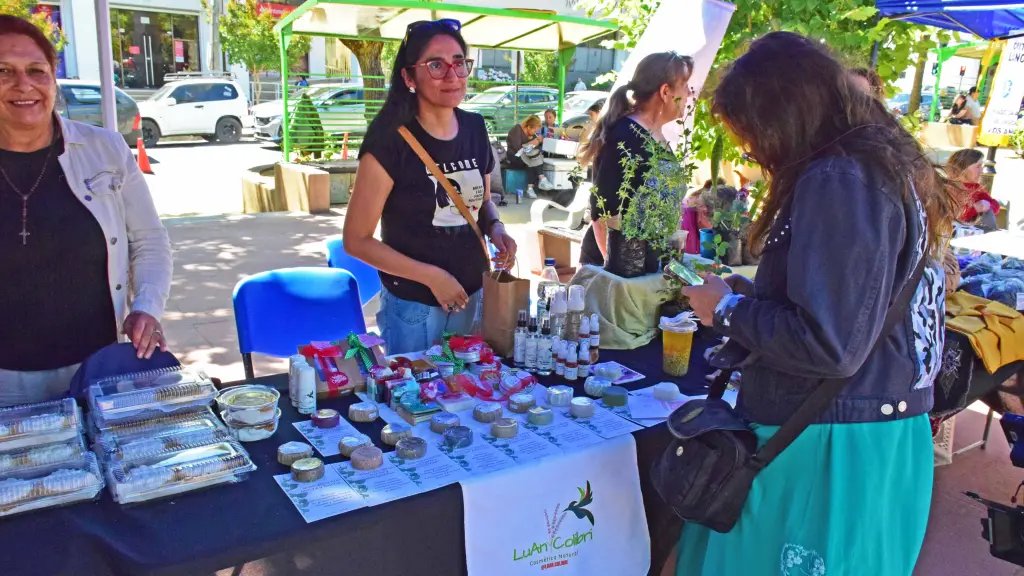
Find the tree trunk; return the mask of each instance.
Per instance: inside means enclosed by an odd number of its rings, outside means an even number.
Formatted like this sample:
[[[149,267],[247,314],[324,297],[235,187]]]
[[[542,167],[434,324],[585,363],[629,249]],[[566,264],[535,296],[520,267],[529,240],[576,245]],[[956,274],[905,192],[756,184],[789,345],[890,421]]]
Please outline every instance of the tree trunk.
[[[381,65],[381,55],[384,45],[383,40],[361,40],[339,39],[355,55],[359,64],[364,88],[364,100],[375,103],[383,101],[386,96],[384,74]],[[379,109],[379,105],[366,104],[365,111],[367,123],[371,122]],[[379,35],[379,31],[374,33]]]
[[[913,84],[908,105],[908,110],[907,114],[912,117],[916,117],[921,101],[921,94],[925,69],[927,62],[929,41],[930,37],[926,36],[922,40],[919,45],[923,48],[918,51]],[[937,99],[938,94],[932,96]]]

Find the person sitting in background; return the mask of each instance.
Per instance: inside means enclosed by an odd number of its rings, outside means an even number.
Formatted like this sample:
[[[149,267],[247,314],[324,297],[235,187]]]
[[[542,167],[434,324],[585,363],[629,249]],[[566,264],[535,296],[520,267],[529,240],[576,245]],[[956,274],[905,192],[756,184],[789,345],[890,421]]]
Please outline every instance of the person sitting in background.
[[[966,98],[963,94],[958,94],[954,100],[949,114],[947,118],[947,122],[954,123],[952,119],[956,118],[965,107],[966,105]]]
[[[557,121],[557,116],[555,110],[551,109],[544,110],[544,123],[540,131],[541,138],[552,138],[556,137]]]
[[[136,348],[139,358],[150,358],[155,349],[167,350],[160,321],[169,292],[173,270],[170,242],[137,161],[119,133],[61,118],[54,113],[57,55],[53,46],[34,24],[9,15],[0,15],[0,276],[6,279],[0,300],[0,406],[49,401],[65,395],[81,362],[125,335]]]
[[[851,70],[856,85],[866,93],[880,100],[884,100],[885,96],[885,86],[883,81],[875,70],[868,68],[861,67]]]
[[[946,166],[948,178],[963,187],[964,191],[961,195],[962,201],[962,209],[958,221],[976,226],[986,231],[994,231],[997,227],[995,215],[999,213],[1000,205],[988,192],[980,182],[985,158],[981,151],[974,149],[962,149],[953,153],[947,162]]]
[[[948,121],[952,124],[978,125],[977,124],[981,117],[981,107],[979,102],[977,101],[978,91],[976,87],[969,88],[969,90],[963,107],[955,116],[951,114],[950,121]]]
[[[537,187],[542,176],[543,164],[525,160],[522,156],[529,153],[523,150],[524,147],[532,146],[536,148],[536,156],[540,157],[539,147],[544,139],[537,134],[541,127],[541,121],[537,116],[531,115],[511,128],[507,136],[506,145],[507,150],[506,155],[508,166],[513,169],[525,170],[527,174],[527,184]],[[536,198],[536,194],[528,188],[526,192],[529,198]]]

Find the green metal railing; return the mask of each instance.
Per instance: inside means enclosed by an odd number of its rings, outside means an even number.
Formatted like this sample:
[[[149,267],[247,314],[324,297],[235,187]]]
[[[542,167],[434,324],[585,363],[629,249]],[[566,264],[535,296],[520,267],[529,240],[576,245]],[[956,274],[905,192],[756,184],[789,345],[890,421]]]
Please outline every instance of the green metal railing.
[[[281,100],[289,113],[282,115],[282,145],[290,161],[321,159],[325,160],[354,157],[370,123],[382,107],[387,94],[386,78],[378,76],[326,75],[304,74],[309,82],[308,88],[291,84]],[[545,110],[558,108],[558,91],[555,84],[531,83],[518,83],[519,96],[516,83],[470,79],[463,108],[483,115],[491,137],[503,140],[514,125],[531,115],[542,117]],[[495,98],[498,102],[488,103],[472,102],[473,98],[495,87],[510,87],[507,98]],[[372,83],[379,87],[366,87]]]

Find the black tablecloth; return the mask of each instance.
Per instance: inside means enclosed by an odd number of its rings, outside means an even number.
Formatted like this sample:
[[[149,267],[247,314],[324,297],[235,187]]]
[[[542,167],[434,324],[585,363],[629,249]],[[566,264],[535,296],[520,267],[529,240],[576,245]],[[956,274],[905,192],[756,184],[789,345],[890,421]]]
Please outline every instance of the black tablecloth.
[[[237,485],[220,486],[159,501],[121,507],[105,491],[99,501],[0,519],[1,575],[205,574],[246,564],[245,574],[331,574],[389,576],[457,576],[465,573],[462,488],[457,484],[374,507],[365,508],[307,524],[271,476],[288,472],[276,462],[276,448],[285,441],[304,440],[291,423],[307,418],[298,414],[283,394],[280,428],[271,439],[245,445],[259,469],[247,480]],[[649,467],[668,442],[668,429],[661,425],[635,432],[642,491],[652,538],[655,571],[678,535],[679,522],[667,512],[649,483]],[[706,392],[704,375],[710,370],[702,356],[709,341],[697,338],[688,375],[683,379],[666,378],[661,369],[661,340],[634,351],[601,351],[601,360],[616,360],[648,376],[626,387],[633,389],[673,380],[687,394]],[[354,425],[379,444],[381,422]],[[321,401],[320,407],[336,408],[345,415],[352,398]],[[285,374],[256,379],[260,383],[287,389]],[[542,384],[565,383],[558,377],[540,377]],[[573,386],[582,395],[582,379]],[[325,459],[329,464],[343,459],[337,456]]]

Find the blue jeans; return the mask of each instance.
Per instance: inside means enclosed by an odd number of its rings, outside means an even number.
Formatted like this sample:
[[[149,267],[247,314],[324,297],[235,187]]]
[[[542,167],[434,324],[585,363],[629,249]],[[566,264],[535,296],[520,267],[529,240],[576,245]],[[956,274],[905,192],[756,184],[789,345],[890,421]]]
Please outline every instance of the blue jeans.
[[[459,334],[471,334],[477,331],[479,324],[478,320],[482,310],[482,289],[470,296],[466,308],[460,311],[450,313],[437,306],[432,306],[399,298],[390,293],[386,288],[382,287],[380,295],[381,306],[376,316],[378,327],[385,342],[387,354],[402,354],[424,350],[441,341],[444,332]]]

